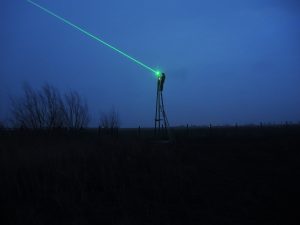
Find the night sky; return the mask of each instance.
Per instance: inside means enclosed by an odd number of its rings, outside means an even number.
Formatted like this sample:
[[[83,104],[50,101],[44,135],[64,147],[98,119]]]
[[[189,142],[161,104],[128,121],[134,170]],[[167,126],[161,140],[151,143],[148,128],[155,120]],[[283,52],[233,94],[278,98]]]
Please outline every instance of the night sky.
[[[166,80],[164,94],[166,109],[171,126],[190,124],[197,125],[214,125],[264,123],[300,122],[300,0],[294,0],[151,0],[105,0],[33,0],[37,3],[78,25],[150,66],[166,73]],[[56,87],[62,92],[75,89],[87,100],[92,118],[90,126],[96,126],[101,112],[109,111],[113,107],[120,113],[121,127],[154,126],[156,79],[152,73],[53,17],[24,0],[0,0],[0,119],[5,120],[9,118],[9,97],[20,95],[24,81],[38,89],[46,82]]]

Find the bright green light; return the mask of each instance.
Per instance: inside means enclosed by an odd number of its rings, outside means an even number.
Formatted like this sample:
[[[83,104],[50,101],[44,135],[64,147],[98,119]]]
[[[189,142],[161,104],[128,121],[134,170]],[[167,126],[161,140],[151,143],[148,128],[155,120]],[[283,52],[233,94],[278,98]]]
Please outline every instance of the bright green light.
[[[34,2],[30,0],[26,0],[30,3],[34,5],[51,15],[59,19],[65,23],[80,31],[99,42],[115,51],[131,60],[136,63],[145,68],[156,74],[158,76],[159,71],[157,71],[148,66],[134,58],[120,50],[104,41],[92,34],[86,31],[80,27],[61,17],[47,9]]]
[[[161,72],[160,71],[156,71],[156,75],[158,78],[161,74]]]

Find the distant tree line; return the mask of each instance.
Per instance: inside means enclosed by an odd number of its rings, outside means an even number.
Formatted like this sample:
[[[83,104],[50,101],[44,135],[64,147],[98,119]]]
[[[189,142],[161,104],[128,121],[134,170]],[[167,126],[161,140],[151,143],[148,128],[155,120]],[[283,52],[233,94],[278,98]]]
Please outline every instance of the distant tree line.
[[[44,84],[40,90],[34,90],[30,85],[24,85],[23,90],[23,95],[18,98],[12,98],[11,111],[11,121],[13,126],[17,128],[40,129],[55,129],[59,128],[78,129],[87,127],[90,118],[87,103],[76,91],[70,91],[62,95],[59,90],[48,84]]]

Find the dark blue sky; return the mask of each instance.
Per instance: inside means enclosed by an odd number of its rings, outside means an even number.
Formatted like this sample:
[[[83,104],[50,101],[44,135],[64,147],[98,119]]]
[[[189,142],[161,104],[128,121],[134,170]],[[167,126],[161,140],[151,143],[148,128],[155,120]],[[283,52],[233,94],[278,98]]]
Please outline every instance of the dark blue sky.
[[[300,121],[300,0],[192,0],[129,0],[125,1],[115,0],[100,1],[96,0],[34,0],[38,3],[84,28],[150,66],[165,72],[167,76],[164,93],[167,113],[171,125],[192,124],[198,125],[271,122]],[[119,111],[122,127],[153,126],[154,120],[156,81],[155,76],[148,71],[30,4],[25,0],[0,0],[0,118],[5,119],[9,117],[8,105],[10,96],[19,95],[24,81],[37,88],[47,82],[57,87],[62,91],[75,90],[85,97],[89,105],[92,117],[91,125],[95,125],[101,112],[107,111],[114,107]]]

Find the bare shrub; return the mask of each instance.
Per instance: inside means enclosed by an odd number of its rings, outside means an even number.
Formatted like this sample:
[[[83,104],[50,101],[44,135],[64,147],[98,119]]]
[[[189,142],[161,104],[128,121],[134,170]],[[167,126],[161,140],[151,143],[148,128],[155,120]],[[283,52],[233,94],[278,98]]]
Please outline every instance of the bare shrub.
[[[64,118],[64,104],[60,94],[58,90],[52,86],[51,86],[47,84],[45,85],[44,85],[41,92],[39,93],[42,104],[42,111],[44,115],[45,121],[45,122],[44,126],[49,129],[65,127]]]
[[[87,103],[81,98],[77,92],[73,91],[72,91],[64,95],[64,117],[65,123],[68,128],[75,129],[79,129],[87,126],[89,122],[89,115]]]
[[[110,112],[106,113],[102,113],[100,119],[100,123],[99,128],[103,129],[106,134],[110,134],[109,133],[113,136],[117,135],[118,134],[118,130],[120,125],[120,120],[118,112],[113,108],[112,108]]]
[[[24,96],[21,97],[17,99],[18,98],[13,98],[12,101],[12,105],[11,109],[12,115],[12,119],[13,125],[17,127],[37,129],[39,128],[43,128],[45,125],[45,107],[43,99],[42,99],[40,94],[39,94],[35,91],[28,85],[24,85],[23,88]]]
[[[13,98],[11,106],[12,118],[12,122],[15,127],[34,129],[52,129],[66,127],[74,129],[85,127],[88,125],[89,120],[87,104],[83,101],[77,92],[71,92],[64,95],[64,100],[61,96],[60,92],[55,88],[49,84],[45,84],[41,90],[35,91],[28,85],[24,85],[23,90],[23,96],[19,98]]]

